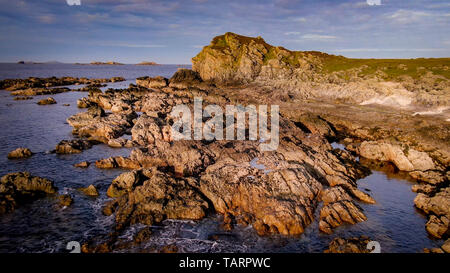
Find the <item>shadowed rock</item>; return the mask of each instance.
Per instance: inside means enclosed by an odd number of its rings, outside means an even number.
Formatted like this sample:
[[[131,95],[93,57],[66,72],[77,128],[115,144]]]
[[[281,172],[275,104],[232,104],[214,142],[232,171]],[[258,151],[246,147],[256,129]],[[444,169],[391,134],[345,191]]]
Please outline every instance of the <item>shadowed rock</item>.
[[[362,236],[358,238],[351,238],[347,239],[341,238],[336,238],[331,242],[330,243],[328,249],[323,252],[328,253],[370,253],[370,250],[367,249],[368,244],[371,240],[366,236]]]
[[[2,177],[0,182],[0,215],[12,211],[21,204],[27,202],[32,201],[38,198],[43,197],[49,194],[54,194],[57,192],[57,188],[53,184],[53,182],[47,179],[34,176],[27,172],[21,172],[17,173],[11,173]]]
[[[75,140],[64,140],[59,143],[56,147],[55,149],[57,154],[75,154],[80,153],[85,150],[92,148],[92,143],[88,141],[84,140],[80,140],[79,139]]]

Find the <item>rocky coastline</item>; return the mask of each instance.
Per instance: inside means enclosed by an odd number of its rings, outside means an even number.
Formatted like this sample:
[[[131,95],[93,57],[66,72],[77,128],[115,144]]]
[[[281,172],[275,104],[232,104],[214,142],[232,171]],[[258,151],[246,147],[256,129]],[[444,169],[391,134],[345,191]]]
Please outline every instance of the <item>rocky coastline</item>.
[[[316,52],[295,52],[269,45],[260,37],[254,38],[229,33],[217,37],[194,58],[192,70],[180,69],[169,79],[160,76],[139,78],[126,89],[109,89],[103,93],[97,85],[122,80],[124,78],[101,79],[55,78],[0,81],[0,87],[15,96],[33,96],[73,91],[62,86],[85,84],[87,96],[77,101],[78,107],[87,109],[67,118],[75,139],[62,141],[54,148],[57,154],[76,154],[102,143],[115,148],[134,148],[128,157],[99,158],[94,165],[100,169],[123,169],[123,173],[111,182],[106,195],[111,198],[102,208],[105,215],[114,215],[115,229],[103,239],[86,242],[83,247],[84,252],[110,252],[121,247],[118,237],[127,228],[138,223],[148,227],[159,224],[166,219],[180,219],[199,220],[216,213],[223,215],[223,227],[225,231],[233,229],[236,225],[251,226],[259,236],[300,236],[313,222],[317,222],[321,233],[330,234],[338,227],[365,222],[367,218],[360,204],[375,204],[376,200],[368,193],[358,188],[358,180],[370,174],[370,168],[384,168],[403,175],[418,183],[411,188],[418,193],[413,205],[429,217],[425,229],[432,237],[447,240],[450,234],[450,131],[446,117],[414,114],[417,109],[426,106],[450,106],[450,80],[443,75],[424,72],[417,76],[405,75],[393,79],[381,68],[369,75],[365,74],[367,63],[340,71],[326,72],[331,62],[346,62],[339,57]],[[280,132],[278,150],[262,151],[258,142],[247,140],[239,141],[217,140],[211,141],[175,140],[170,127],[177,120],[169,115],[174,107],[181,104],[193,105],[195,97],[202,97],[205,104],[214,104],[224,108],[229,104],[256,105],[280,105]],[[33,185],[27,192],[56,193],[49,182],[22,173],[3,176],[0,194],[0,212],[11,212],[24,194],[18,191],[22,184]],[[327,252],[367,252],[368,237],[346,239],[334,239]],[[32,155],[31,150],[19,149],[12,152],[10,158],[26,158]],[[152,234],[150,227],[136,237],[135,243],[140,243]],[[99,194],[93,185],[81,190],[91,197]],[[334,142],[345,144],[345,150],[335,149],[330,145]],[[443,60],[441,69],[448,68],[448,60]],[[83,162],[77,166],[86,169],[90,163]],[[70,204],[69,198],[62,198],[63,203]]]

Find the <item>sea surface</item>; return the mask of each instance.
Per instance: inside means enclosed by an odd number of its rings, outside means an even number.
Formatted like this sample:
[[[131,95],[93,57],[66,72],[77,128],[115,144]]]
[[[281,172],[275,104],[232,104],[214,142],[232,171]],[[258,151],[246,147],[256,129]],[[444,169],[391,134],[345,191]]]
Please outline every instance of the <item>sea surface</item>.
[[[115,216],[106,217],[102,215],[101,208],[107,200],[106,191],[112,180],[124,170],[99,170],[93,164],[87,169],[74,168],[74,164],[84,161],[94,162],[99,159],[115,156],[129,156],[130,149],[113,149],[104,144],[96,145],[91,149],[75,155],[58,155],[50,153],[61,139],[72,139],[71,128],[66,122],[67,118],[83,110],[77,108],[76,101],[88,93],[72,92],[52,95],[58,103],[56,105],[38,106],[36,102],[46,96],[36,96],[33,100],[15,101],[8,91],[0,91],[0,177],[11,172],[28,171],[35,175],[53,180],[61,193],[70,193],[74,199],[73,206],[61,208],[52,196],[21,206],[13,212],[0,217],[0,253],[23,252],[67,252],[66,247],[67,243],[73,241],[84,242],[88,239],[107,234],[111,231]],[[425,229],[426,217],[414,208],[413,201],[416,194],[411,191],[412,182],[389,176],[383,172],[373,171],[373,174],[359,181],[359,188],[371,194],[378,203],[373,205],[359,203],[369,220],[355,225],[347,225],[337,228],[332,236],[319,233],[317,221],[310,225],[300,237],[273,236],[260,237],[249,227],[237,227],[231,232],[227,233],[220,229],[221,216],[213,215],[201,221],[185,221],[165,220],[161,226],[155,227],[151,239],[138,248],[125,249],[120,252],[135,252],[156,248],[175,243],[182,252],[322,252],[333,238],[366,235],[380,243],[381,252],[422,252],[424,247],[439,247],[443,242],[429,238]],[[103,66],[56,64],[0,64],[0,79],[15,78],[65,76],[95,78],[126,77],[126,82],[110,84],[107,88],[127,88],[137,77],[158,75],[169,77],[181,66],[173,65],[147,66],[124,65],[120,66]],[[36,153],[33,157],[23,160],[7,160],[7,154],[18,147],[27,147]],[[99,190],[100,198],[87,197],[76,189],[94,184]],[[123,237],[130,238],[143,226],[138,225],[128,228]],[[334,143],[334,148],[343,148],[341,145]],[[320,207],[316,210],[316,220],[318,218]]]

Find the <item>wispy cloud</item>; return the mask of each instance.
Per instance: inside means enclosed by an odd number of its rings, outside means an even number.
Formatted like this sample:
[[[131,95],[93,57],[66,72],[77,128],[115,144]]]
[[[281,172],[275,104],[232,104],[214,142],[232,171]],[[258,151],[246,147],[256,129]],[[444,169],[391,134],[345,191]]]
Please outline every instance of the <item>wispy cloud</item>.
[[[433,16],[432,15],[432,14],[428,12],[400,9],[389,15],[387,17],[397,23],[404,24],[417,22],[427,17]]]
[[[115,43],[113,42],[109,43],[105,42],[107,43],[100,43],[97,45],[104,46],[113,47],[117,47],[136,48],[162,48],[166,47],[165,45],[153,44],[142,44],[124,43]]]
[[[40,15],[37,17],[38,21],[46,24],[51,24],[55,22],[56,21],[56,17],[55,16],[50,14],[45,14],[47,15]]]
[[[296,22],[300,22],[304,23],[302,22],[307,22],[307,19],[304,17],[296,17],[291,19],[293,20],[291,21]]]
[[[302,32],[297,32],[293,31],[295,32],[285,32],[284,35],[300,35],[301,33]]]
[[[325,40],[332,40],[337,39],[337,37],[332,35],[328,35],[312,34],[306,34],[301,36],[301,39],[310,40],[322,41]]]

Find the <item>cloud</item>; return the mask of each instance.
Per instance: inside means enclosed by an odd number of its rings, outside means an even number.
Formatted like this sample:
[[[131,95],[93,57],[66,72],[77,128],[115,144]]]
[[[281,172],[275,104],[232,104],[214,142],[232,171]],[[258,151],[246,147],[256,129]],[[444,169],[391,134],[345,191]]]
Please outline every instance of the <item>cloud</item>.
[[[292,21],[297,22],[307,22],[307,19],[303,17],[295,17],[297,18],[293,18]]]
[[[97,44],[101,46],[115,47],[119,47],[134,48],[162,48],[166,47],[165,45],[153,44],[143,44],[125,43],[118,43],[113,42],[109,43],[103,43]]]
[[[383,1],[379,0],[367,0],[367,4],[371,6],[377,5],[381,5],[382,4],[381,2]]]
[[[333,40],[338,38],[335,36],[329,35],[311,34],[306,34],[300,37],[303,39],[308,40],[314,40],[318,41],[325,40]]]
[[[66,0],[67,4],[71,6],[75,5],[80,6],[81,4],[81,0]]]
[[[51,15],[52,14],[48,14],[46,15],[41,15],[37,17],[38,21],[46,24],[51,24],[55,22],[56,20],[55,16]]]
[[[407,10],[401,9],[389,15],[387,17],[397,23],[404,24],[418,22],[427,17],[433,16],[431,15],[433,14],[426,12],[421,11]]]
[[[284,35],[299,35],[302,33],[298,32],[285,32]]]

